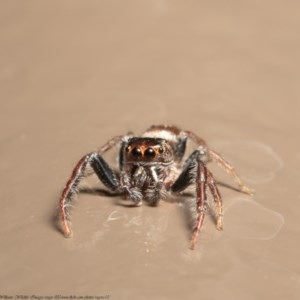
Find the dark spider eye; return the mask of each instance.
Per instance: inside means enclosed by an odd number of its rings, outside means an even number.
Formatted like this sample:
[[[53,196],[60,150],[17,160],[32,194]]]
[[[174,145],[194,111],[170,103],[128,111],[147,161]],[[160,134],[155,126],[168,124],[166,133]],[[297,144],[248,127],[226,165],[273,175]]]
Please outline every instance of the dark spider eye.
[[[151,148],[147,148],[144,153],[146,157],[154,157],[155,155],[155,151]]]
[[[161,155],[164,151],[164,148],[163,147],[159,147],[158,151]]]
[[[142,154],[140,149],[135,147],[136,148],[133,148],[131,152],[133,156],[138,157],[140,157]]]
[[[126,152],[129,152],[130,148],[130,146],[127,146],[125,149]]]

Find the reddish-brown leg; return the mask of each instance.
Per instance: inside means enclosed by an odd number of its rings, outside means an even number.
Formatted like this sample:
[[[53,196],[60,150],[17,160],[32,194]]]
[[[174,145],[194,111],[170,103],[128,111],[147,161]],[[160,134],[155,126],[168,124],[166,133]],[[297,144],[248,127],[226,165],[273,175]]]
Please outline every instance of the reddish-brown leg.
[[[191,131],[184,130],[183,133],[190,139],[199,147],[205,149],[207,148],[207,143],[201,138],[197,135]]]
[[[84,177],[86,168],[88,163],[90,163],[93,158],[97,157],[97,153],[94,152],[83,157],[79,161],[73,170],[71,175],[62,193],[61,198],[59,204],[59,210],[62,222],[63,232],[66,237],[72,237],[72,232],[70,226],[70,219],[69,208],[71,205],[72,200],[74,196],[77,192],[77,188],[82,177]],[[109,141],[99,149],[98,153],[104,153],[110,149],[122,140],[123,136],[117,136]],[[112,188],[116,185],[114,178],[110,177],[107,183],[107,179],[105,181],[108,186]]]
[[[254,192],[254,190],[244,185],[242,181],[239,177],[236,171],[233,166],[226,161],[221,155],[212,150],[208,148],[206,142],[191,131],[184,131],[184,132],[188,138],[189,138],[198,146],[201,151],[202,148],[203,152],[203,156],[207,155],[208,162],[210,160],[216,161],[218,165],[224,169],[226,173],[228,173],[238,185],[240,190],[245,193],[252,195]]]
[[[119,135],[121,136],[117,136],[108,141],[108,142],[101,147],[98,151],[99,154],[102,154],[109,150],[121,141],[125,136]],[[128,137],[132,135],[132,134],[130,131],[127,136],[128,136]]]
[[[215,180],[211,172],[208,169],[208,185],[211,192],[213,196],[216,207],[217,215],[217,228],[218,230],[222,230],[223,228],[223,216],[222,199]]]
[[[77,164],[73,170],[73,171],[70,178],[67,183],[62,193],[62,195],[59,203],[59,207],[61,219],[62,220],[63,230],[65,237],[71,237],[72,235],[72,230],[71,232],[69,221],[70,223],[70,217],[68,208],[71,206],[71,201],[73,196],[77,191],[76,189],[80,180],[83,175],[87,165],[89,158],[89,156],[84,156]]]
[[[217,164],[225,170],[233,179],[237,184],[242,192],[252,195],[254,192],[254,190],[244,185],[242,181],[237,174],[237,173],[234,167],[225,160],[221,155],[210,149],[207,149],[208,152],[211,159],[217,162]]]
[[[206,192],[207,184],[207,169],[204,163],[198,159],[197,158],[196,177],[196,192],[197,218],[195,227],[193,231],[192,238],[190,244],[190,248],[193,250],[198,239],[199,235],[204,219],[205,213],[205,209],[207,198]]]

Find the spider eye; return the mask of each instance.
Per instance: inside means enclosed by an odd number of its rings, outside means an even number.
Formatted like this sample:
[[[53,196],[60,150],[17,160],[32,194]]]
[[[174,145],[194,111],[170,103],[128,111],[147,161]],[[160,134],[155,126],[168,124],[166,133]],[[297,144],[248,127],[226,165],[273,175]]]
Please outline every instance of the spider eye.
[[[133,156],[138,157],[140,157],[142,154],[141,150],[139,150],[141,149],[136,147],[134,148],[133,148],[131,152]]]
[[[155,155],[155,151],[151,148],[147,148],[144,153],[145,156],[148,157],[154,157]]]
[[[164,148],[163,147],[159,147],[158,151],[161,155],[164,151]]]

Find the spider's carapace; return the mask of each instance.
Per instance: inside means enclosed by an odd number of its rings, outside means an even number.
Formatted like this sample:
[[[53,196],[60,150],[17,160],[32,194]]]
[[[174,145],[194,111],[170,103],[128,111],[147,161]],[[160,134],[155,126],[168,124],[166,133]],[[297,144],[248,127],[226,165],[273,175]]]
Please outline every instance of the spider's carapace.
[[[174,159],[173,156],[173,152],[171,147],[164,139],[158,138],[133,137],[128,140],[124,153],[119,154],[124,156],[124,163],[131,164],[141,164],[145,165],[146,164],[150,165],[160,164],[165,165],[173,163]]]

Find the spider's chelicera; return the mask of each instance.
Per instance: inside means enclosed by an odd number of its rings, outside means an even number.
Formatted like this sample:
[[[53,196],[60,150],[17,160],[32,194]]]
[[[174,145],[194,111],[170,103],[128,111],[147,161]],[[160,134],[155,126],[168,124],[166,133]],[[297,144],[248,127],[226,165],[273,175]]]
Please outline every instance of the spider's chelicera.
[[[85,175],[87,166],[91,167],[93,171],[108,190],[124,195],[137,206],[141,205],[143,199],[150,205],[156,206],[160,200],[170,195],[179,195],[189,187],[194,186],[197,216],[191,239],[190,246],[193,249],[197,241],[204,218],[207,201],[207,192],[211,193],[216,207],[217,223],[217,229],[222,230],[223,224],[222,199],[214,177],[207,167],[207,162],[214,161],[228,173],[236,183],[241,191],[252,195],[252,190],[244,185],[233,167],[218,154],[207,146],[206,142],[193,133],[173,126],[152,126],[140,136],[137,137],[130,133],[123,136],[117,136],[109,141],[96,152],[90,153],[81,158],[75,167],[62,193],[59,208],[64,233],[67,238],[71,236],[69,207],[73,198],[78,192],[78,187],[81,180]],[[101,155],[116,145],[119,145],[119,170],[114,170],[107,164]],[[192,141],[195,145],[194,151],[185,159],[185,152],[188,139]]]

